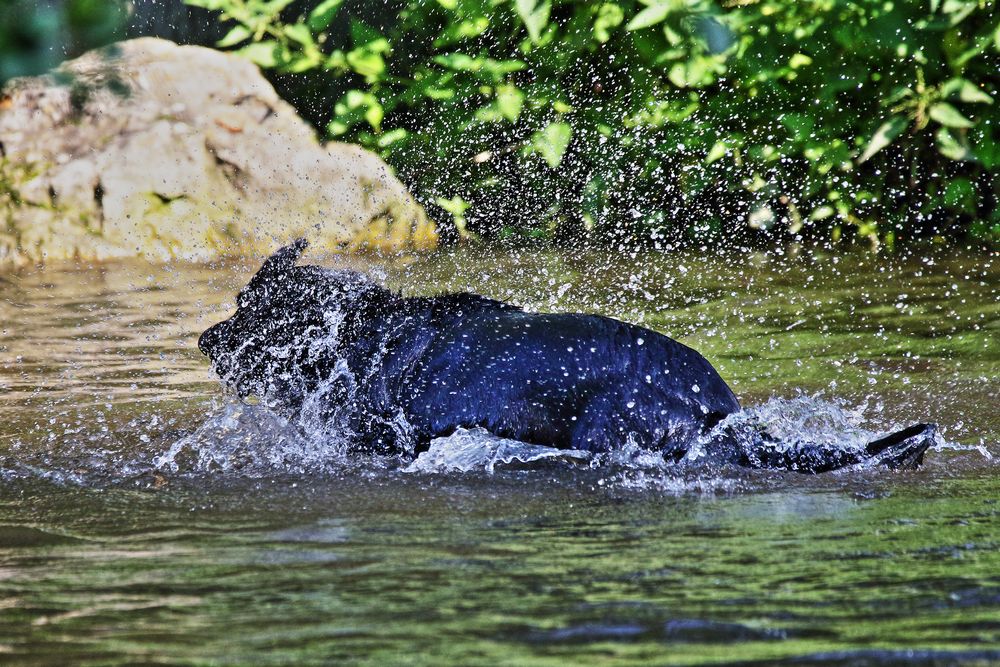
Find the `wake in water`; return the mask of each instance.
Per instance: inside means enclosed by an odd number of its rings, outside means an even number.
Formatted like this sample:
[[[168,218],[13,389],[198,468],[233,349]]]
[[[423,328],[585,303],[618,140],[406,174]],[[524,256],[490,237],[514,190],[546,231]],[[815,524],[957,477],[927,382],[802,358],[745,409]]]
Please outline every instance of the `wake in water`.
[[[772,473],[758,471],[750,478],[746,470],[710,454],[708,445],[721,434],[759,444],[760,432],[773,434],[775,455],[786,455],[798,448],[822,447],[848,454],[859,451],[880,435],[862,426],[873,421],[867,405],[854,406],[817,395],[802,395],[792,398],[776,398],[730,416],[698,439],[680,462],[668,462],[658,453],[639,446],[627,439],[610,453],[595,454],[586,451],[558,449],[502,438],[480,428],[460,429],[448,436],[433,439],[429,448],[418,455],[371,455],[360,459],[350,441],[358,436],[351,431],[349,420],[328,420],[307,410],[288,418],[264,406],[227,398],[194,430],[183,432],[159,432],[144,426],[134,432],[118,434],[122,449],[96,448],[88,441],[71,442],[45,453],[16,448],[0,463],[0,479],[42,478],[63,484],[139,483],[152,486],[171,479],[278,478],[337,475],[362,470],[376,474],[402,473],[410,475],[486,475],[525,471],[531,476],[543,470],[568,479],[582,472],[594,486],[655,490],[668,493],[728,492],[755,487],[753,480]],[[933,449],[976,452],[984,459],[992,458],[986,448],[950,443],[937,434]],[[395,427],[402,434],[409,428],[401,416]],[[878,463],[863,463],[850,470],[862,470]]]
[[[541,464],[574,467],[660,471],[684,470],[716,474],[729,462],[710,455],[706,445],[718,439],[719,434],[755,442],[763,430],[775,437],[770,445],[777,455],[788,455],[796,450],[819,447],[848,454],[862,451],[868,443],[879,438],[881,434],[865,429],[867,406],[852,406],[813,395],[803,395],[789,399],[776,397],[759,406],[735,413],[700,438],[679,463],[668,462],[658,453],[639,447],[627,440],[612,452],[600,454],[547,447],[496,436],[482,428],[458,429],[454,434],[432,440],[430,448],[411,459],[404,456],[372,456],[371,462],[412,473],[493,472],[500,469]],[[338,434],[328,421],[305,418],[289,420],[263,406],[230,400],[193,432],[176,441],[152,462],[155,468],[168,474],[225,472],[253,476],[281,473],[321,473],[344,469],[357,461],[348,440],[355,436],[344,427]],[[961,448],[936,435],[934,449]],[[858,468],[872,467],[880,464],[864,462]],[[401,417],[400,432],[407,428]]]
[[[429,449],[411,461],[399,456],[373,456],[362,462],[350,454],[348,442],[355,435],[346,430],[336,434],[326,422],[319,428],[308,428],[309,421],[295,423],[261,406],[230,400],[193,432],[179,439],[153,460],[153,469],[168,474],[227,473],[255,477],[264,477],[276,474],[321,474],[335,472],[365,464],[417,473],[486,472],[519,464],[533,464],[544,461],[583,464],[590,464],[594,458],[589,452],[556,449],[499,437],[483,429],[460,429],[450,436],[433,440]]]

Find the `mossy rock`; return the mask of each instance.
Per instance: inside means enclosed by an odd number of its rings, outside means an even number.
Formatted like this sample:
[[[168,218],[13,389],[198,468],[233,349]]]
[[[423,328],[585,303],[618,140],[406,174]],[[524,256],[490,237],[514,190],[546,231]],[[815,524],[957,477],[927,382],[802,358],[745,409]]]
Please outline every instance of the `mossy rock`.
[[[314,247],[329,251],[409,252],[432,249],[438,241],[433,222],[381,159],[359,147],[340,143],[320,144],[313,131],[276,93],[253,63],[203,47],[177,45],[161,39],[142,38],[88,53],[44,76],[12,80],[2,91],[0,114],[0,266],[44,260],[142,256],[157,260],[206,260],[223,255],[264,254],[295,237],[308,236]]]

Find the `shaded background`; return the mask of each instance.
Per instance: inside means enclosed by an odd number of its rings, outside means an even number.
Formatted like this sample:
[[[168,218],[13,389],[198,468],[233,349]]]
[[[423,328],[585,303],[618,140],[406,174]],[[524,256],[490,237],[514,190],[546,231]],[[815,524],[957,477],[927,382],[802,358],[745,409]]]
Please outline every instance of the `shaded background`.
[[[121,38],[159,36],[185,44],[224,45],[259,63],[276,88],[323,137],[359,143],[384,157],[452,239],[479,237],[510,243],[637,243],[658,248],[809,243],[828,245],[846,238],[878,248],[916,241],[993,249],[1000,238],[997,72],[1000,68],[1000,18],[988,0],[935,0],[907,3],[820,0],[680,3],[663,17],[649,16],[659,3],[524,0],[496,5],[475,0],[454,3],[348,0],[336,7],[328,24],[313,28],[311,13],[325,1],[187,0],[112,2],[93,0],[13,0],[0,7],[0,79],[40,73],[66,59]],[[237,7],[279,7],[265,23],[275,34],[229,39],[241,25],[219,13]],[[484,59],[523,64],[520,70],[485,76]],[[520,96],[513,111],[501,109],[508,92]],[[430,78],[445,83],[438,93],[426,90]],[[340,50],[347,54],[347,64],[330,64]],[[476,62],[454,61],[454,53],[475,56]],[[323,57],[312,62],[305,57],[314,46]],[[490,25],[482,32],[469,28],[481,19]]]

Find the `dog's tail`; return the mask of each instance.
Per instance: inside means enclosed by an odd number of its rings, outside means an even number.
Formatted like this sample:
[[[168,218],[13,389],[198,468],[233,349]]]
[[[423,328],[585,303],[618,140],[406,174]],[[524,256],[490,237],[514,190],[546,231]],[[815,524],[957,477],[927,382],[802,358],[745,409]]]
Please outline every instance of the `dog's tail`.
[[[748,468],[783,470],[809,474],[821,473],[853,466],[862,466],[868,468],[883,467],[895,470],[914,470],[922,464],[925,452],[935,442],[936,424],[917,424],[870,442],[862,449],[840,447],[828,444],[797,444],[792,447],[781,447],[776,439],[764,431],[736,433],[727,428],[713,438],[712,447],[722,445],[717,451],[724,451],[727,455],[723,457],[728,461]]]
[[[915,469],[922,464],[924,455],[928,448],[934,444],[937,428],[936,424],[917,424],[870,442],[866,446],[865,450],[874,465],[880,465],[893,469]]]

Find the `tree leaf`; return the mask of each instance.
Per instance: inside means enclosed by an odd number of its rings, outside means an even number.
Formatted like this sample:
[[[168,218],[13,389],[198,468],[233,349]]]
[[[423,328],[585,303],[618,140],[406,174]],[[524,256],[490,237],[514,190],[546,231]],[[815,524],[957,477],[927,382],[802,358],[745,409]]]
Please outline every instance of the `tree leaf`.
[[[264,11],[270,16],[276,16],[295,0],[271,0],[268,2],[262,3]]]
[[[238,55],[248,59],[263,68],[275,68],[280,61],[280,44],[272,40],[250,43],[238,51]]]
[[[946,127],[940,127],[935,136],[937,142],[938,150],[940,154],[954,161],[962,161],[970,159],[971,153],[968,143],[955,137],[953,133]]]
[[[821,205],[813,210],[809,217],[813,221],[826,219],[835,214],[834,208],[828,205]]]
[[[705,164],[712,164],[725,156],[728,151],[728,147],[724,141],[719,140],[713,145],[705,159]]]
[[[345,133],[362,121],[368,122],[375,130],[379,131],[384,112],[380,102],[372,93],[358,89],[351,89],[334,105],[334,118],[328,126],[328,131],[334,135],[340,135]]]
[[[940,97],[950,99],[957,97],[960,101],[970,103],[978,103],[993,104],[993,98],[970,80],[960,77],[953,77],[940,86]]]
[[[449,199],[442,197],[437,197],[434,202],[452,216],[456,228],[461,238],[468,238],[471,236],[466,228],[466,219],[465,214],[471,205],[459,195]]]
[[[484,58],[482,64],[482,70],[490,76],[493,80],[498,82],[511,73],[522,70],[526,67],[525,63],[519,60],[497,60],[490,58]]]
[[[376,132],[381,132],[381,123],[384,117],[384,110],[381,104],[376,100],[372,100],[364,114],[366,120]]]
[[[313,8],[308,17],[307,22],[309,26],[313,31],[318,32],[327,28],[333,20],[344,0],[325,0]]]
[[[594,35],[598,42],[605,43],[611,38],[611,32],[621,24],[624,20],[624,12],[617,4],[611,3],[604,3],[599,7],[593,26]]]
[[[489,28],[490,22],[488,16],[476,16],[450,25],[435,39],[433,43],[435,47],[441,47],[461,42],[479,36]]]
[[[321,56],[311,53],[307,55],[299,53],[290,55],[288,62],[282,67],[283,71],[291,73],[302,73],[313,69],[321,64]]]
[[[956,108],[949,104],[944,102],[939,102],[930,107],[929,116],[934,120],[947,127],[958,128],[970,128],[974,126],[974,123],[961,114]]]
[[[251,30],[245,26],[241,25],[237,25],[230,30],[223,38],[216,43],[216,46],[223,48],[237,45],[251,36],[252,34]]]
[[[972,150],[972,159],[980,163],[986,170],[993,170],[1000,165],[1000,142],[994,141],[993,138],[994,132],[984,133],[983,140],[977,141],[974,150]],[[1000,207],[997,210],[997,218],[1000,222]]]
[[[303,23],[297,23],[283,26],[283,33],[289,38],[305,47],[316,47],[312,34],[308,26]]]
[[[942,9],[942,13],[951,15],[949,17],[950,25],[954,26],[961,22],[972,12],[976,9],[978,3],[973,0],[945,0]]]
[[[959,90],[959,99],[964,102],[971,103],[978,103],[993,104],[994,101],[992,97],[970,81],[964,80]]]
[[[456,196],[450,199],[447,199],[443,197],[438,197],[435,199],[435,203],[447,212],[455,216],[462,216],[469,209],[469,204],[460,196]]]
[[[352,70],[365,77],[368,83],[373,83],[377,81],[385,71],[385,61],[379,53],[372,52],[365,46],[352,50],[346,54],[346,61]]]
[[[378,50],[382,52],[388,52],[389,48],[388,42],[385,39],[376,29],[357,19],[351,19],[351,35],[353,43],[357,47],[365,45],[377,45],[377,47],[370,46],[371,50]]]
[[[668,72],[667,77],[677,88],[686,88],[688,85],[688,72],[685,63],[674,63]]]
[[[434,62],[444,67],[457,71],[479,71],[483,65],[483,60],[480,58],[474,58],[466,54],[460,53],[449,53],[435,56]]]
[[[547,25],[551,9],[551,0],[515,0],[516,11],[524,24],[529,34],[530,39],[534,43],[538,42],[544,29]]]
[[[500,114],[510,122],[515,122],[518,118],[522,109],[525,95],[515,86],[511,85],[497,86],[496,95],[497,108]]]
[[[665,20],[673,10],[672,6],[668,4],[655,4],[645,8],[636,15],[626,26],[626,30],[631,31],[637,30],[649,27],[659,23]]]
[[[339,49],[335,49],[329,56],[323,66],[325,69],[332,70],[343,70],[347,69],[346,55]]]
[[[391,130],[384,133],[380,136],[377,143],[380,148],[385,148],[396,142],[403,140],[408,136],[408,132],[403,128],[398,128]]]
[[[809,56],[802,53],[795,53],[789,60],[789,66],[793,69],[797,69],[813,64],[813,59]]]
[[[866,161],[878,152],[886,147],[909,126],[909,120],[903,117],[896,116],[891,118],[880,126],[869,141],[857,163],[860,164]]]
[[[531,138],[530,147],[542,157],[552,169],[558,167],[569,145],[572,134],[572,127],[566,122],[552,122],[543,129],[534,133]]]

